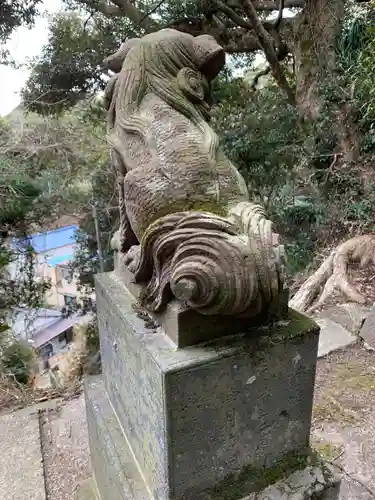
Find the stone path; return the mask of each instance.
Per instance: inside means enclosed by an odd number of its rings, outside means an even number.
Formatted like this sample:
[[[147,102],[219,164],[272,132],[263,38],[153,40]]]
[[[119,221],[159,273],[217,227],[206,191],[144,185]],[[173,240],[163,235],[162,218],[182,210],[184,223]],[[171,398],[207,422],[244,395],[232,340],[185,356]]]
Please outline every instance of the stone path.
[[[41,446],[38,413],[30,414],[26,412],[16,413],[0,417],[0,430],[1,442],[0,465],[0,498],[3,500],[46,500],[45,487],[45,482]]]
[[[65,402],[61,400],[56,400],[1,416],[0,421],[1,450],[0,457],[0,500],[77,500],[81,483],[90,477],[88,438],[84,397],[81,394],[78,398]]]
[[[78,496],[78,491],[81,483],[90,475],[88,437],[86,420],[85,401],[83,395],[49,411],[44,411],[41,415],[41,437],[45,471],[47,500],[76,500]]]
[[[319,358],[326,356],[332,352],[354,344],[359,340],[359,336],[363,325],[366,319],[370,314],[372,308],[351,303],[347,303],[329,307],[318,312],[314,316],[314,320],[318,323],[321,328],[318,355]]]

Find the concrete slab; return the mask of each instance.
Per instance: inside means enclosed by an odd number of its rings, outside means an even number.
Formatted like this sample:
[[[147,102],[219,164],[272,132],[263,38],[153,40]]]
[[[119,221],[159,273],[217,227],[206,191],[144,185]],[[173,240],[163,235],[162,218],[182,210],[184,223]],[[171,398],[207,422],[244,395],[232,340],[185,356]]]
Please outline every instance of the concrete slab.
[[[339,324],[349,331],[354,334],[358,334],[363,324],[370,313],[371,309],[370,307],[354,303],[346,303],[328,307],[315,316],[322,318],[327,318]]]
[[[367,344],[370,348],[375,349],[375,304],[374,304],[370,312],[359,333],[361,337]]]
[[[25,414],[19,415],[17,411],[15,413],[2,416],[0,420],[1,451],[0,456],[0,496],[1,500],[46,500],[46,495],[40,437],[39,418],[37,414]]]
[[[321,330],[320,335],[318,351],[318,358],[325,356],[334,351],[340,349],[342,349],[357,342],[357,337],[346,329],[341,325],[327,318],[315,318],[316,323],[320,326]]]

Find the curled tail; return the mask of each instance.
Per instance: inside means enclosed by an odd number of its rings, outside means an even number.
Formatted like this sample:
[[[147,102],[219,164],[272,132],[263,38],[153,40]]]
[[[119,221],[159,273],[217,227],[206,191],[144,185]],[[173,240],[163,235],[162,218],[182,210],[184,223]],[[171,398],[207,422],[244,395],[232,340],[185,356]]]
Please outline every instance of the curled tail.
[[[138,283],[149,282],[144,296],[145,305],[153,311],[158,311],[174,296],[202,314],[211,315],[215,314],[255,316],[267,308],[282,289],[280,245],[261,207],[248,203],[240,203],[230,210],[226,219],[207,212],[180,212],[163,217],[151,224],[142,239],[140,260],[135,278]]]

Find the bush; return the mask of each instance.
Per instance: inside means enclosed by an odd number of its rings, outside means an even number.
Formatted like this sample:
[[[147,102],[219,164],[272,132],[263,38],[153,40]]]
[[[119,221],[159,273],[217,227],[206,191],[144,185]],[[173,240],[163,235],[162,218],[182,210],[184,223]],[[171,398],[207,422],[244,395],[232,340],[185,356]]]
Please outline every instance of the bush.
[[[26,384],[29,380],[31,375],[35,372],[36,366],[36,357],[33,349],[25,341],[16,341],[8,346],[4,349],[1,361],[1,370],[6,375],[13,376],[19,383]]]

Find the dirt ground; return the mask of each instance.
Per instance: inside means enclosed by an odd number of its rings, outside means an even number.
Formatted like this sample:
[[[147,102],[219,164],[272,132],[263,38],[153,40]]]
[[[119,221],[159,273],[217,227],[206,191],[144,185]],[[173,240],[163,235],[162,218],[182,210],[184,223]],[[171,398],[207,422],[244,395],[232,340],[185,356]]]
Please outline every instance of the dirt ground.
[[[366,351],[361,345],[357,344],[343,351],[333,353],[329,356],[318,361],[313,417],[312,436],[312,444],[330,461],[336,466],[343,479],[341,490],[341,500],[375,500],[375,353]]]

